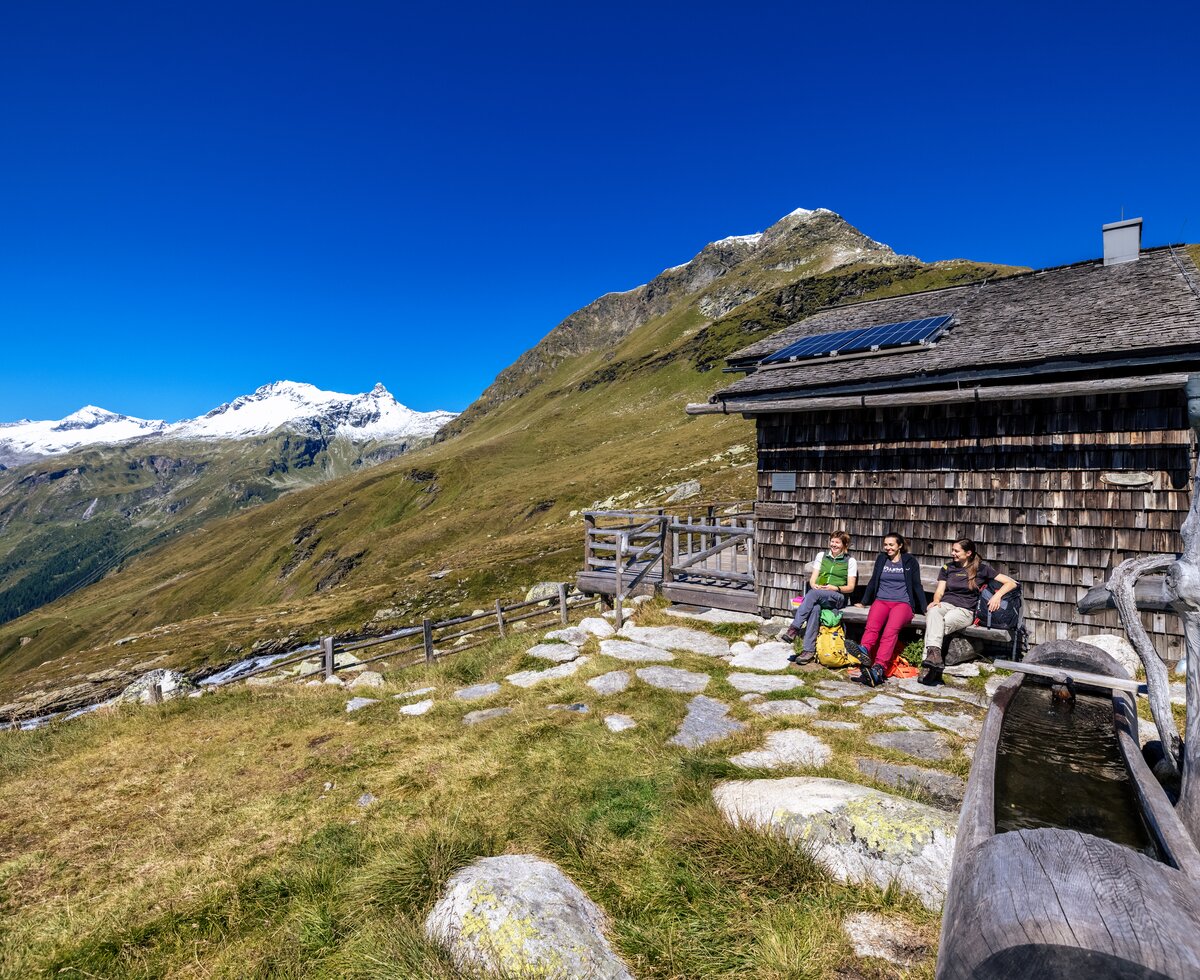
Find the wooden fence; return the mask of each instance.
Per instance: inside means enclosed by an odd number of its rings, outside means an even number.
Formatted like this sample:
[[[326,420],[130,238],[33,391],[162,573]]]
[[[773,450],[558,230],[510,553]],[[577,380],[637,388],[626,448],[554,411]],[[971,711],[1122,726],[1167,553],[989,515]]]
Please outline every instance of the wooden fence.
[[[548,626],[555,621],[562,626],[568,625],[572,611],[597,605],[598,599],[580,593],[567,583],[558,583],[557,596],[528,600],[505,606],[497,599],[491,610],[439,621],[424,618],[420,624],[402,628],[382,636],[341,643],[333,636],[322,637],[317,651],[311,650],[270,663],[232,678],[228,682],[240,681],[318,657],[322,659],[322,675],[327,678],[348,667],[419,653],[419,657],[397,665],[402,668],[423,664],[432,665],[444,657],[480,646],[497,637],[486,635],[495,632],[499,638],[505,637],[509,628],[518,623],[540,618],[554,617],[541,625]],[[376,649],[385,646],[389,649],[341,666],[336,663],[337,654]],[[439,645],[450,643],[454,646],[439,650]],[[466,642],[455,642],[469,637]]]

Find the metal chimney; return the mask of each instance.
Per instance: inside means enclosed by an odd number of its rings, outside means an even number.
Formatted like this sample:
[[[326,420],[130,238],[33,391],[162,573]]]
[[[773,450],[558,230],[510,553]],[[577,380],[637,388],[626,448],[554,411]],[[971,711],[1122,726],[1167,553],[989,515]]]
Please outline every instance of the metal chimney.
[[[1105,266],[1137,261],[1139,257],[1143,219],[1139,217],[1102,225],[1103,241],[1103,262]]]

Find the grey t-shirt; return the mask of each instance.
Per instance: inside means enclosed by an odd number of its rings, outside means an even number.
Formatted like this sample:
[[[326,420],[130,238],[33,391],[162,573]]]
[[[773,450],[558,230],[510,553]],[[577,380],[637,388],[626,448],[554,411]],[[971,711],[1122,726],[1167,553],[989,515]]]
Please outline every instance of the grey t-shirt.
[[[902,562],[884,561],[875,598],[883,601],[909,603],[910,599],[905,572]]]

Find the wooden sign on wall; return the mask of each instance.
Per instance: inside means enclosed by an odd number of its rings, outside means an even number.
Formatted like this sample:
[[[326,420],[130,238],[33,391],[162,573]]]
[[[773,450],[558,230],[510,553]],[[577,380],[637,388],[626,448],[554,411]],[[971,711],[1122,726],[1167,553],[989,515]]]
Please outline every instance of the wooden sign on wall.
[[[797,505],[793,503],[756,502],[754,506],[755,519],[778,521],[795,521],[797,514]]]

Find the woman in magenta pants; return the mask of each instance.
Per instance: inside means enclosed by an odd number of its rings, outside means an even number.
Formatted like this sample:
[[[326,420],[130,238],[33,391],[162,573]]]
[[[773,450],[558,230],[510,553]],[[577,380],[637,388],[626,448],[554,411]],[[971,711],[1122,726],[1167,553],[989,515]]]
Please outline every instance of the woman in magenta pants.
[[[869,605],[870,609],[861,644],[874,658],[873,664],[861,672],[862,682],[875,686],[883,683],[901,630],[911,622],[915,614],[926,610],[926,599],[921,581],[919,562],[908,552],[904,537],[894,531],[884,536],[882,553],[877,557],[872,575],[867,585],[861,605]]]

